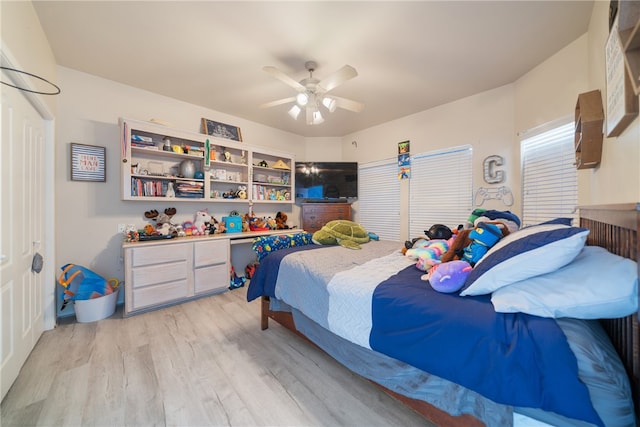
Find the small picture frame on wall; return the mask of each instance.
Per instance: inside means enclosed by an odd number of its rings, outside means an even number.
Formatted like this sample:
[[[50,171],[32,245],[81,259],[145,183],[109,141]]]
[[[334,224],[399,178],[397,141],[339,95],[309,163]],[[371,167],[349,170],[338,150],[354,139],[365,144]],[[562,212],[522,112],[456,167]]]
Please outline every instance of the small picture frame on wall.
[[[221,138],[233,140],[240,142],[242,142],[242,137],[240,128],[235,126],[230,125],[214,121],[202,117],[202,133],[216,137]]]
[[[76,181],[85,181],[106,182],[106,148],[101,146],[85,145],[87,144],[70,143],[70,164],[71,180]]]

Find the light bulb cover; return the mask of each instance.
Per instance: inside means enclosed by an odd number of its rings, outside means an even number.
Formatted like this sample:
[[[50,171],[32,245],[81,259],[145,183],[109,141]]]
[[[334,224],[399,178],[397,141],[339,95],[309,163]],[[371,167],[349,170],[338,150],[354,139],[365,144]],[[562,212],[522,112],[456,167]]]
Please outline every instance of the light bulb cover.
[[[299,93],[296,97],[296,101],[299,106],[304,106],[308,103],[309,99],[308,95],[305,93]]]
[[[335,99],[328,97],[324,97],[322,101],[322,104],[332,113],[334,112],[336,108],[336,104],[337,104]]]
[[[288,113],[295,121],[298,117],[302,110],[301,109],[298,105],[293,105],[291,109],[288,112]]]

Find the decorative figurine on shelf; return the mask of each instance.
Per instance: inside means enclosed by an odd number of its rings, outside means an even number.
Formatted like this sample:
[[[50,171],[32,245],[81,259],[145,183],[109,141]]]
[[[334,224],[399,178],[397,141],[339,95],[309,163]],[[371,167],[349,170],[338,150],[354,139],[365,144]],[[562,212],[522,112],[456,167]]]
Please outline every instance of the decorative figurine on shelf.
[[[223,148],[223,153],[224,161],[227,162],[231,162],[231,153],[225,148]]]
[[[247,164],[247,161],[246,154],[245,150],[242,150],[241,153],[241,163],[243,164]]]
[[[262,167],[269,167],[267,162],[264,160],[260,161],[257,165],[257,166]]]
[[[172,151],[171,141],[168,137],[164,137],[163,140],[163,148],[162,146],[163,151]]]
[[[247,197],[247,187],[243,185],[239,185],[238,190],[236,193],[237,198],[244,199],[248,198]]]
[[[175,197],[175,194],[174,185],[172,181],[168,182],[167,190],[165,196],[166,197],[171,198]]]

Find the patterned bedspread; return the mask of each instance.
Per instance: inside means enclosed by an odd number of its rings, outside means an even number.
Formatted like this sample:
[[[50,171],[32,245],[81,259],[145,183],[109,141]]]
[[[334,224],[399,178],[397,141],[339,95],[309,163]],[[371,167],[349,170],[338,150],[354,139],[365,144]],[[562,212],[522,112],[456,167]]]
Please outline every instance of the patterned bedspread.
[[[577,361],[556,321],[523,314],[504,314],[495,312],[488,296],[470,297],[438,293],[419,277],[424,273],[415,268],[410,260],[400,254],[398,242],[368,242],[358,252],[340,247],[312,246],[277,251],[264,258],[251,281],[247,294],[249,300],[265,295],[278,298],[303,313],[313,321],[340,337],[365,348],[369,348],[475,391],[498,403],[515,406],[537,408],[598,425],[604,425],[591,404],[588,390],[578,377]]]

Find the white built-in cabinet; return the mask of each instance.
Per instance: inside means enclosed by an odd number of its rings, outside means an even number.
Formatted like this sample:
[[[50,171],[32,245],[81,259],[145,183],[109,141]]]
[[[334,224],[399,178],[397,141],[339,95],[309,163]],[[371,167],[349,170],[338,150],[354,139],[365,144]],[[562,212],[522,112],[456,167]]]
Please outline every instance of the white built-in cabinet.
[[[120,118],[121,138],[121,161],[122,199],[136,201],[165,201],[170,196],[174,201],[236,203],[294,203],[294,175],[295,160],[292,154],[245,143],[201,134],[178,130],[156,123]],[[198,172],[193,175],[185,172]]]
[[[229,285],[230,259],[229,238],[208,237],[125,243],[123,247],[124,251],[125,279],[125,316],[207,295],[225,291]]]

